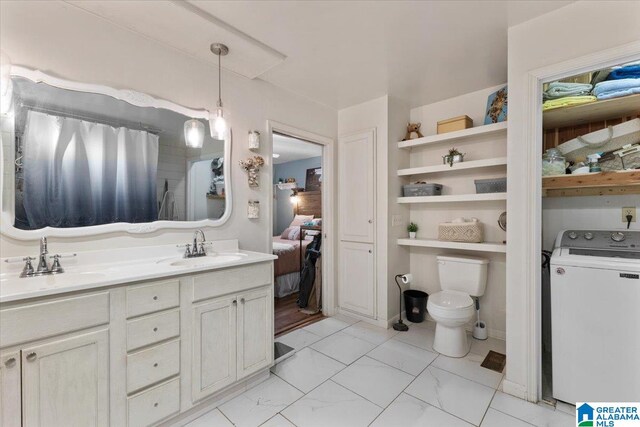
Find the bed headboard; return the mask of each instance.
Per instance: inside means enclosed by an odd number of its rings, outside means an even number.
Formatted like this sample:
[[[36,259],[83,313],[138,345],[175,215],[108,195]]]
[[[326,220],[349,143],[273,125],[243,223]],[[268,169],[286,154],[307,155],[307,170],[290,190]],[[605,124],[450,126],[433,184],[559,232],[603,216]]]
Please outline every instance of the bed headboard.
[[[298,198],[297,214],[302,215],[314,215],[314,218],[322,218],[322,196],[321,191],[309,191],[307,192],[300,192],[297,194]]]

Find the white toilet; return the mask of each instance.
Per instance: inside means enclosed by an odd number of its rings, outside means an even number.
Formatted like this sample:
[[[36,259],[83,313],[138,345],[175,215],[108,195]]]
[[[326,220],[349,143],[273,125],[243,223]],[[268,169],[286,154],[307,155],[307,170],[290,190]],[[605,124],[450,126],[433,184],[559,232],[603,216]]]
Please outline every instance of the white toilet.
[[[440,282],[442,291],[430,295],[428,299],[427,310],[433,319],[437,322],[433,349],[439,353],[451,357],[464,357],[469,350],[465,326],[473,317],[475,313],[474,301],[471,297],[478,297],[483,295],[486,288],[488,260],[480,258],[465,256],[441,256],[437,257]]]

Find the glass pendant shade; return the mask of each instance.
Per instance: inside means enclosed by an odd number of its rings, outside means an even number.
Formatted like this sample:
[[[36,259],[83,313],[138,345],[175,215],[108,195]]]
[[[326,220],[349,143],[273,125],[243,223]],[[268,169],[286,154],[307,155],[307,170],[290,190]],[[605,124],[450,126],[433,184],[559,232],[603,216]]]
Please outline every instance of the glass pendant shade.
[[[11,71],[11,61],[8,55],[4,52],[0,50],[0,114],[7,114],[11,108],[12,97],[13,93],[13,84],[10,73]]]
[[[184,126],[184,130],[185,142],[187,147],[194,148],[200,148],[203,146],[204,136],[204,124],[198,120],[192,119],[185,122]]]
[[[218,140],[225,140],[227,131],[227,124],[225,119],[223,116],[223,109],[220,107],[218,107],[215,114],[211,116],[210,121],[210,127],[211,137]]]

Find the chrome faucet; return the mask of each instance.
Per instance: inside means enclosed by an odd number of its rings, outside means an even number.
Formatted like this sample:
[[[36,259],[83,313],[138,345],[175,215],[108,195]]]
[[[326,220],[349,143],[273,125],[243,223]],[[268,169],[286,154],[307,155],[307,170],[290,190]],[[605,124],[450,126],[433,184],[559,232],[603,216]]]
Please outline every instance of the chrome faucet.
[[[60,263],[60,258],[74,257],[78,254],[73,253],[64,255],[56,254],[48,257],[48,245],[46,237],[42,237],[40,241],[40,246],[37,266],[34,270],[32,263],[36,258],[28,256],[23,258],[5,259],[5,262],[10,263],[24,261],[25,263],[24,267],[20,275],[21,278],[63,273],[64,271]],[[53,259],[53,263],[49,266],[48,258]]]
[[[51,272],[48,263],[47,258],[48,252],[47,237],[42,237],[40,241],[40,245],[39,258],[38,265],[35,273],[38,275],[47,274]]]
[[[194,231],[193,239],[193,243],[184,245],[178,245],[178,247],[186,247],[183,257],[186,258],[201,257],[207,255],[205,247],[208,243],[202,230],[198,229],[199,230]]]

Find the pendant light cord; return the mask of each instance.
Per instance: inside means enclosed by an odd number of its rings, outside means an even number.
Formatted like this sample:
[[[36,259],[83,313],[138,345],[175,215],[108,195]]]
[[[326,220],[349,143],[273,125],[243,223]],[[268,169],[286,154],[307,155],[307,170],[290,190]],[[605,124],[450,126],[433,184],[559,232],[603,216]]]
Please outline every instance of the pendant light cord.
[[[221,92],[221,56],[222,55],[218,54],[219,70],[219,93],[218,107],[222,107]]]

